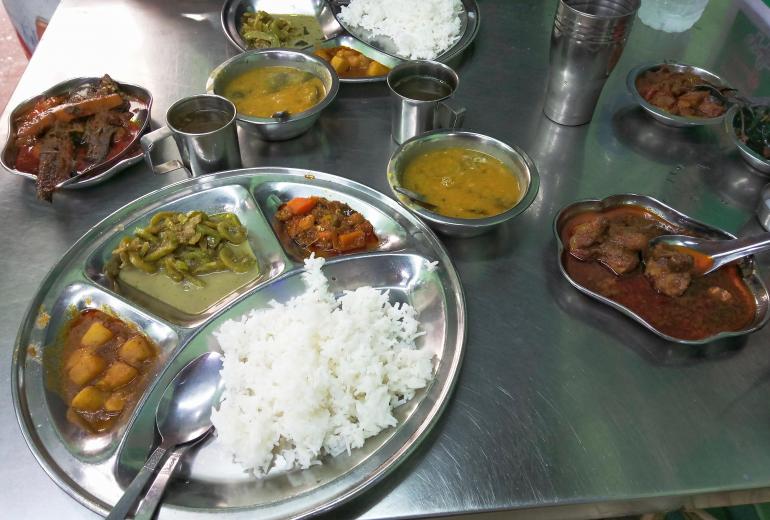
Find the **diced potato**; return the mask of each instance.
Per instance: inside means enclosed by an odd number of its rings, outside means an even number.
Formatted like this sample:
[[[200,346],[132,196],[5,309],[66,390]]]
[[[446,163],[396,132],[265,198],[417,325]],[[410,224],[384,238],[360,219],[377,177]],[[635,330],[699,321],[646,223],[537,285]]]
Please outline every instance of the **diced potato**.
[[[337,55],[332,58],[330,62],[335,71],[339,74],[343,73],[349,70],[350,66],[349,62],[343,57]]]
[[[117,361],[110,366],[96,384],[100,389],[107,390],[114,390],[123,386],[131,382],[138,374],[137,369],[121,361]]]
[[[105,368],[107,363],[104,359],[97,355],[81,349],[79,354],[72,365],[68,372],[70,380],[79,386],[85,385],[101,373]]]
[[[105,394],[100,390],[92,386],[87,386],[80,391],[72,400],[71,405],[76,411],[87,412],[94,412],[100,410],[105,401]]]
[[[118,412],[122,411],[125,405],[126,397],[119,393],[113,393],[105,400],[104,405],[104,409],[108,412]]]
[[[118,352],[121,359],[132,365],[137,365],[150,358],[153,354],[153,350],[144,337],[140,335],[136,335],[129,339],[121,345]]]
[[[373,61],[368,65],[366,75],[371,77],[375,76],[379,76],[388,74],[389,70],[388,68],[378,62]]]
[[[81,340],[81,345],[88,347],[97,347],[102,345],[108,341],[113,337],[113,333],[101,322],[95,321],[89,328],[83,336]]]

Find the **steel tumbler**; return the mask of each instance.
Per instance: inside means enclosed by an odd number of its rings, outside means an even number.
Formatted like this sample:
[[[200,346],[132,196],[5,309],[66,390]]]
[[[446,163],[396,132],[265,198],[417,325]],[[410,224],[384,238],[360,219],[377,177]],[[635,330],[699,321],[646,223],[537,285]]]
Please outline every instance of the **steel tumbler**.
[[[545,115],[556,123],[573,126],[584,124],[590,121],[605,82],[620,58],[640,4],[640,0],[560,0],[557,9],[551,38],[549,75],[544,110]]]

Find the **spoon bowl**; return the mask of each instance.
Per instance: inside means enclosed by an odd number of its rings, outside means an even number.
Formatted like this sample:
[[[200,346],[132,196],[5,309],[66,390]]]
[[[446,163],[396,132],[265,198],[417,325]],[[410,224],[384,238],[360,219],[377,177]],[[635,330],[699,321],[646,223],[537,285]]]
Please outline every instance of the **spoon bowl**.
[[[143,493],[148,483],[165,460],[169,460],[150,489],[135,518],[151,518],[172,472],[187,447],[201,440],[213,430],[211,419],[211,410],[221,394],[224,384],[219,375],[222,364],[222,356],[215,352],[209,352],[196,358],[187,365],[174,377],[165,390],[156,409],[156,425],[161,438],[161,443],[154,451],[108,516],[106,520],[114,520],[127,518]],[[168,455],[167,453],[178,446],[184,448]]]
[[[702,276],[714,271],[727,264],[744,257],[770,249],[770,233],[764,233],[759,235],[729,240],[714,240],[684,235],[661,235],[649,241],[649,249],[659,245],[678,250],[683,253],[688,254],[694,258],[694,264],[693,275]]]

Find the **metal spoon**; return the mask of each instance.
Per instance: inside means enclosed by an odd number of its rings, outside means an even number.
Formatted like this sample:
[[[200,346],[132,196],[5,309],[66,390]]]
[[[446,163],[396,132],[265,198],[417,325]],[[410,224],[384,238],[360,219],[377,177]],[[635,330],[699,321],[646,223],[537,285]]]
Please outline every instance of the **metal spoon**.
[[[213,427],[210,418],[211,408],[224,387],[219,374],[222,364],[222,356],[215,352],[209,352],[198,357],[183,368],[174,378],[165,390],[156,410],[156,424],[161,437],[161,443],[150,456],[142,468],[108,516],[107,520],[125,519],[143,493],[146,485],[166,457],[167,453],[178,446],[200,440],[212,431]],[[147,504],[142,504],[142,511],[149,511],[147,518],[151,518],[170,475],[181,456],[172,452],[164,470],[165,478],[158,478],[146,495]]]
[[[737,259],[770,249],[770,233],[764,233],[759,235],[729,240],[713,240],[682,235],[662,235],[651,240],[648,247],[652,248],[657,245],[663,245],[676,249],[685,249],[684,253],[693,253],[702,255],[706,261],[699,262],[696,258],[694,275],[705,275]]]
[[[400,186],[395,186],[394,190],[404,195],[410,199],[428,208],[434,208],[437,206],[426,200],[424,195],[402,187]]]

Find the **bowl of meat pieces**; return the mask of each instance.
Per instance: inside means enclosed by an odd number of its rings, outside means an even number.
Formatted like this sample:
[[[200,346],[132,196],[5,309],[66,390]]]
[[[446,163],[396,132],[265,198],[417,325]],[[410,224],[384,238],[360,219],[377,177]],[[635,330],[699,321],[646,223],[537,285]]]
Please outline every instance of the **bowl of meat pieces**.
[[[665,340],[689,344],[702,344],[722,338],[753,332],[766,324],[770,315],[768,307],[769,295],[766,287],[756,271],[753,259],[749,256],[704,275],[701,268],[703,259],[696,251],[659,244],[650,246],[650,240],[662,235],[679,234],[719,240],[736,238],[728,233],[695,220],[652,198],[641,195],[621,194],[598,200],[578,201],[562,209],[554,220],[554,232],[557,238],[560,271],[565,278],[578,290],[634,319]]]
[[[734,89],[719,76],[702,68],[679,63],[665,62],[663,63],[641,65],[631,70],[627,77],[627,87],[637,103],[655,119],[664,124],[677,127],[702,126],[720,123],[729,107],[727,98]]]
[[[65,187],[77,188],[103,181],[119,171],[141,160],[143,154],[137,144],[138,139],[148,128],[152,97],[146,89],[135,85],[114,81],[108,74],[101,77],[74,78],[60,83],[42,93],[19,104],[9,116],[9,137],[0,156],[0,162],[11,173],[35,180],[38,198],[50,202],[54,191]]]

